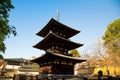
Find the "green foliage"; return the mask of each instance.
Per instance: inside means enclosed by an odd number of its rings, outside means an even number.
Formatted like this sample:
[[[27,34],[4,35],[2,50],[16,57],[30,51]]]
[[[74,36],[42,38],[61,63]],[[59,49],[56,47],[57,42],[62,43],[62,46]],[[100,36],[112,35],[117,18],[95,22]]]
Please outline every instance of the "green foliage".
[[[80,56],[79,52],[75,49],[71,50],[70,51],[70,55],[72,55],[72,57],[80,57]]]
[[[4,58],[3,57],[0,53],[0,60]]]
[[[0,3],[0,51],[5,52],[5,48],[6,49],[4,41],[5,41],[6,37],[9,37],[11,33],[12,34],[15,36],[16,36],[16,28],[12,26],[9,25],[9,19],[8,21],[9,15],[10,10],[14,8],[15,7],[11,4],[11,0],[1,0]]]
[[[103,38],[103,41],[104,39],[106,43],[108,43],[119,38],[120,36],[120,19],[118,19],[114,21],[107,26],[107,29],[104,34],[102,38]]]
[[[120,55],[119,52],[120,54],[120,19],[118,19],[114,21],[108,25],[107,29],[104,34],[103,37],[102,37],[105,42],[105,44],[108,50],[108,53],[111,54],[113,53],[117,55]]]

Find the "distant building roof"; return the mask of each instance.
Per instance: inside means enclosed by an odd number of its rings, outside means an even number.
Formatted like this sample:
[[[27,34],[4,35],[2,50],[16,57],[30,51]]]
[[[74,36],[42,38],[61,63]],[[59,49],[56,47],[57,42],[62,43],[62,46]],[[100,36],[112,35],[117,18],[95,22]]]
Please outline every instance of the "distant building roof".
[[[6,58],[3,60],[8,61],[20,62],[29,61],[27,59],[21,58]]]

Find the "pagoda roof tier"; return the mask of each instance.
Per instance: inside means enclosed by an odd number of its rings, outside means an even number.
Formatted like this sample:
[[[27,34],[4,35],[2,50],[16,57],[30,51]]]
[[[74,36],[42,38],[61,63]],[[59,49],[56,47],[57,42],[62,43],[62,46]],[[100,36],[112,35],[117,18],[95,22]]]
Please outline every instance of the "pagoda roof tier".
[[[48,62],[56,61],[56,59],[59,61],[66,61],[74,63],[74,64],[79,63],[85,61],[86,61],[86,59],[82,59],[78,57],[73,57],[60,54],[57,54],[53,52],[46,52],[46,53],[39,57],[32,60],[30,60],[39,64],[40,64]]]
[[[45,37],[49,32],[50,31],[54,32],[54,33],[62,35],[66,38],[68,39],[69,38],[75,35],[81,31],[76,30],[65,25],[59,22],[52,18],[51,19],[45,26],[46,27],[44,27],[36,34],[42,37]]]
[[[46,51],[46,50],[51,49],[55,49],[59,48],[59,49],[68,51],[79,47],[84,45],[82,44],[76,43],[62,37],[58,36],[55,34],[51,32],[49,32],[47,36],[37,44],[34,46],[33,47],[40,49],[42,49]]]

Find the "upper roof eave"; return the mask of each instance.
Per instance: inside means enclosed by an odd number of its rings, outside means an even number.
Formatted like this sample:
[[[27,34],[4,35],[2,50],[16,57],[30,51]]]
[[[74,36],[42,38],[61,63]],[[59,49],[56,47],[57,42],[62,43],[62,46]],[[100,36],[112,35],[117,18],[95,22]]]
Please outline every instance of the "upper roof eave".
[[[73,33],[73,35],[69,37],[71,37],[75,35],[79,33],[80,31],[77,30],[67,26],[57,21],[53,18],[51,18],[49,22],[37,33],[35,34],[42,37],[45,37],[45,33],[47,35],[48,32],[46,31],[47,29],[50,30],[53,26],[52,27],[48,25],[52,25],[50,24],[54,22],[57,24],[61,25],[61,27],[65,28],[63,29],[68,29],[72,31]]]

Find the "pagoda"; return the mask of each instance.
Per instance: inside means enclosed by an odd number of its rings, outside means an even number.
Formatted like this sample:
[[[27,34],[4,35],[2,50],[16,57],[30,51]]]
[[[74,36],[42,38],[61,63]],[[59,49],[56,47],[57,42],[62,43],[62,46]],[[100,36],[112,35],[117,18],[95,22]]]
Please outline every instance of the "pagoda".
[[[65,74],[63,75],[67,74],[74,75],[74,66],[77,62],[78,63],[85,61],[86,60],[80,59],[82,58],[72,57],[72,56],[69,52],[69,51],[77,48],[83,46],[83,44],[77,43],[70,40],[71,37],[79,33],[80,31],[73,29],[67,26],[52,18],[51,18],[49,22],[37,33],[37,35],[43,37],[43,38],[40,42],[33,46],[33,47],[46,51],[44,52],[46,53],[41,56],[32,60],[34,62],[38,63],[40,65],[40,69],[39,70],[40,74]]]

